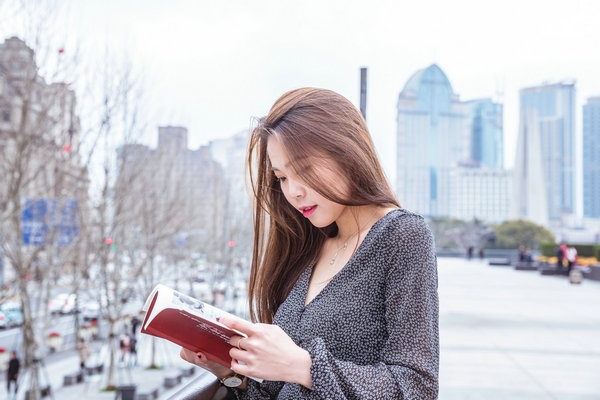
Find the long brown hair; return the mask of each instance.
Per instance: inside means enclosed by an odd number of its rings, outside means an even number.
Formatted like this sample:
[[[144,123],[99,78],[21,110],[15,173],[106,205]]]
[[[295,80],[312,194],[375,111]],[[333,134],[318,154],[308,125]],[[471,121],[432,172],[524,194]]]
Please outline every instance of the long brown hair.
[[[302,88],[287,92],[276,101],[266,117],[261,119],[251,133],[248,152],[248,167],[254,199],[254,244],[249,286],[250,315],[253,321],[271,323],[276,312],[305,268],[315,261],[325,240],[337,234],[336,223],[324,228],[316,228],[291,205],[287,201],[272,170],[267,153],[267,140],[276,135],[290,159],[290,167],[309,186],[326,198],[337,203],[350,206],[374,204],[401,207],[390,188],[379,162],[364,119],[355,106],[342,96],[330,90],[311,88]],[[321,180],[317,172],[323,168],[333,169],[347,184],[348,191],[342,191]],[[264,231],[267,213],[269,217],[268,231]]]

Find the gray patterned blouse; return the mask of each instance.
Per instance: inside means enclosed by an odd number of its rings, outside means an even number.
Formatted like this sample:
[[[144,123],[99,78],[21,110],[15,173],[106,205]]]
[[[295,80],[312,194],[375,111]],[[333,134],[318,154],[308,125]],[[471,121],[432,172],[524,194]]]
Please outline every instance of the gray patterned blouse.
[[[273,323],[279,326],[300,346],[308,351],[312,358],[311,374],[312,389],[293,383],[249,380],[247,390],[233,390],[238,399],[437,399],[439,358],[438,321],[437,268],[433,237],[422,217],[400,208],[390,212],[375,223],[349,262],[308,305],[304,305],[312,268],[307,268],[276,313]]]

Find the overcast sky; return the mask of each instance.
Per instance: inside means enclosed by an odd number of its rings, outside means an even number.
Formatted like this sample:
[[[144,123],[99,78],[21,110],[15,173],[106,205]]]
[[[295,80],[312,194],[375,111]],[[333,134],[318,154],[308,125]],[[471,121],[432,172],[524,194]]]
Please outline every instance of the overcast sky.
[[[180,125],[188,127],[191,147],[195,148],[211,139],[229,136],[249,127],[251,117],[264,115],[276,99],[287,90],[305,86],[324,87],[341,93],[357,105],[359,101],[359,68],[368,66],[368,92],[367,121],[389,175],[393,175],[396,107],[397,96],[413,72],[436,62],[446,73],[455,91],[462,100],[484,97],[500,98],[504,104],[505,163],[512,167],[518,124],[518,90],[523,87],[569,79],[577,80],[577,132],[581,130],[581,106],[587,97],[600,94],[600,0],[514,0],[492,1],[479,0],[361,1],[309,1],[99,0],[72,1],[67,14],[56,22],[67,36],[76,37],[89,53],[102,53],[106,47],[126,52],[136,69],[144,72],[147,93],[160,111],[147,117],[150,123],[149,143],[154,143],[157,125]],[[0,27],[0,33],[8,37],[10,29]]]

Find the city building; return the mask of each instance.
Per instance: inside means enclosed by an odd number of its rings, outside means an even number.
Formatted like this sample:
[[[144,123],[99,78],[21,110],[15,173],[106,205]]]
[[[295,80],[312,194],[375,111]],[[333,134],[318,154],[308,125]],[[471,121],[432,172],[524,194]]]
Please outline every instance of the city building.
[[[0,189],[0,231],[5,232],[0,244],[0,258],[7,253],[7,258],[0,261],[0,283],[4,282],[4,276],[10,279],[16,262],[21,268],[27,265],[22,258],[11,258],[5,250],[17,242],[25,248],[36,248],[36,252],[24,252],[28,254],[35,254],[38,259],[56,257],[55,263],[61,268],[78,263],[76,251],[66,251],[65,247],[71,245],[79,234],[80,218],[85,215],[88,196],[89,178],[77,149],[80,142],[80,121],[76,114],[76,96],[67,83],[60,82],[48,83],[39,75],[34,52],[25,42],[17,37],[10,37],[0,44]],[[40,271],[36,268],[35,274],[39,276]]]
[[[449,80],[439,66],[433,64],[428,67],[415,72],[410,78],[399,95],[397,106],[397,174],[396,189],[400,202],[404,207],[427,216],[446,216],[450,214],[449,196],[450,184],[450,170],[461,162],[470,159],[471,145],[468,108],[454,92]]]
[[[212,157],[223,166],[224,176],[228,186],[226,199],[228,207],[228,216],[225,235],[235,244],[236,253],[243,265],[248,265],[253,243],[252,218],[253,212],[252,201],[246,167],[246,158],[250,131],[244,130],[230,137],[209,141],[209,146]]]
[[[156,228],[166,234],[172,234],[173,243],[183,245],[190,240],[205,243],[213,237],[215,231],[224,224],[225,210],[220,206],[225,196],[225,185],[222,166],[211,157],[209,146],[201,146],[196,150],[188,149],[188,133],[185,127],[164,126],[158,128],[158,145],[156,149],[140,144],[128,144],[119,148],[117,157],[119,174],[115,191],[115,200],[119,205],[119,209],[127,210],[128,226],[139,226],[148,231],[148,223],[157,224]]]
[[[453,90],[449,80],[439,66],[434,64],[413,74],[399,95],[397,109],[397,178],[396,185],[398,198],[404,207],[430,217],[449,217],[471,220],[475,218],[488,222],[500,222],[509,217],[508,205],[511,191],[507,186],[511,180],[511,174],[503,169],[503,105],[486,98],[463,102]]]
[[[503,136],[503,105],[495,102],[488,98],[471,100],[466,102],[469,110],[469,116],[471,136],[471,160],[477,162],[483,167],[491,169],[503,169],[504,165],[503,159],[504,155]]]
[[[560,225],[567,216],[574,213],[576,197],[575,188],[575,134],[574,130],[575,104],[575,82],[562,82],[521,89],[520,94],[520,123],[514,171],[514,203],[513,216],[524,218],[543,225]]]
[[[600,219],[600,97],[593,97],[588,99],[587,103],[583,107],[583,214],[585,218]]]
[[[461,165],[451,170],[450,177],[450,184],[452,189],[450,193],[450,217],[465,220],[477,219],[489,223],[500,223],[509,219],[511,210],[510,201],[512,189],[511,171],[500,169],[492,169],[475,165]]]

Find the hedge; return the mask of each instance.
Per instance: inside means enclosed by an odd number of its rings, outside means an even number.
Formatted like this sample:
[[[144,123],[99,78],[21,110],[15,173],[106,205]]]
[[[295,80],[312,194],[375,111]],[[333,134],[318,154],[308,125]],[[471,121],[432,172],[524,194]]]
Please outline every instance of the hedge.
[[[600,245],[596,244],[567,244],[575,247],[579,256],[586,257],[595,257],[600,261]],[[558,244],[554,243],[543,243],[539,246],[543,256],[550,257],[555,256],[555,249]]]

